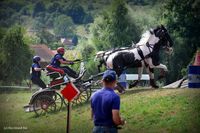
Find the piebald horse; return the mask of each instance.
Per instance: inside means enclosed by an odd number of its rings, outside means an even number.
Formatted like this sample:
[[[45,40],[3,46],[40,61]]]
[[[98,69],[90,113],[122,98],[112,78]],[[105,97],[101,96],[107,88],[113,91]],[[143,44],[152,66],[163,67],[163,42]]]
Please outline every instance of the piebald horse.
[[[114,69],[117,73],[119,77],[122,74],[123,70],[130,67],[139,67],[138,72],[138,80],[133,84],[135,85],[140,81],[144,66],[145,66],[150,77],[150,83],[152,87],[156,88],[158,87],[155,83],[154,79],[153,68],[159,68],[165,70],[163,71],[167,71],[167,67],[159,62],[159,55],[160,47],[165,47],[166,51],[170,53],[174,50],[172,49],[173,43],[168,33],[166,28],[162,25],[158,27],[145,32],[140,40],[135,46],[135,48],[120,48],[105,52],[102,51],[97,53],[96,58],[100,59],[100,63],[99,68],[102,64],[106,65],[108,69]]]

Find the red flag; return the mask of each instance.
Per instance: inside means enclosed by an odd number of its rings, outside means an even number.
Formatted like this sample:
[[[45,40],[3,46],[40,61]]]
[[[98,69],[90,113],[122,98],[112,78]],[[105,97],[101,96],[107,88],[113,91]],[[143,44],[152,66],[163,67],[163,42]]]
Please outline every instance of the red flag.
[[[79,95],[80,92],[73,83],[69,82],[70,83],[66,84],[65,88],[62,90],[61,91],[62,94],[64,98],[68,100],[68,102],[72,101],[75,97]]]

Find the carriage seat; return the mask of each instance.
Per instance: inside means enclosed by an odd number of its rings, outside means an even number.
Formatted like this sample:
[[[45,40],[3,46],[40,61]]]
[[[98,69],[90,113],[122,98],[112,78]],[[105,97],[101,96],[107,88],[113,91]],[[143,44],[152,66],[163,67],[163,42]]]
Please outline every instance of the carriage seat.
[[[52,80],[50,82],[49,86],[53,89],[60,89],[60,85],[61,85],[65,82],[63,78],[64,74],[65,74],[63,70],[58,68],[55,68],[49,65],[46,67],[46,68],[48,72],[47,71],[47,76],[49,76]]]
[[[51,67],[53,66],[48,65],[46,68],[48,72],[47,75],[48,76],[50,76],[50,78],[55,79],[59,78],[63,78],[64,73],[65,74],[64,70],[57,68]]]

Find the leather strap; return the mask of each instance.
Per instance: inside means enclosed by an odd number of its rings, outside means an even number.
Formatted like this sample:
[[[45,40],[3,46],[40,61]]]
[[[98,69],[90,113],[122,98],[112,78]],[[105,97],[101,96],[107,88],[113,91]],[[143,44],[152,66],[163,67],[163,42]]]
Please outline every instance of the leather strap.
[[[145,66],[149,66],[148,65],[145,60],[145,58],[142,51],[138,46],[137,49],[138,53],[143,61],[144,61],[145,65]]]

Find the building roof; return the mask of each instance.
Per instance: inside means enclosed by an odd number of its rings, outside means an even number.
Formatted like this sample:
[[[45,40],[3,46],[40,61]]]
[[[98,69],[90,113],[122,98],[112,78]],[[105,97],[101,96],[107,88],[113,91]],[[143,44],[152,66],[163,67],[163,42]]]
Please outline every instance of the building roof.
[[[60,39],[60,40],[62,44],[69,45],[75,45],[73,44],[71,39],[63,38]]]
[[[40,44],[36,45],[32,45],[30,46],[33,51],[34,51],[34,55],[37,55],[41,57],[41,62],[50,62],[52,57],[54,56],[54,53],[47,47],[48,46],[43,44]]]
[[[52,51],[54,55],[57,54],[57,50],[52,50]]]

